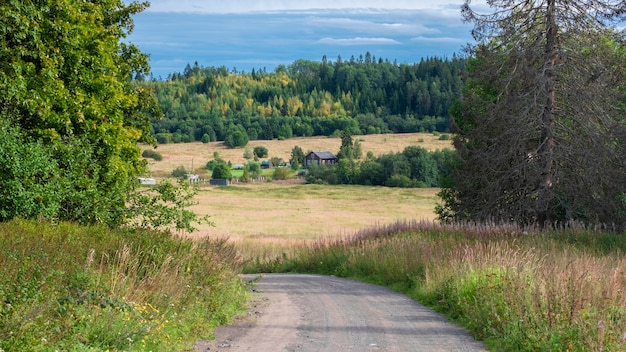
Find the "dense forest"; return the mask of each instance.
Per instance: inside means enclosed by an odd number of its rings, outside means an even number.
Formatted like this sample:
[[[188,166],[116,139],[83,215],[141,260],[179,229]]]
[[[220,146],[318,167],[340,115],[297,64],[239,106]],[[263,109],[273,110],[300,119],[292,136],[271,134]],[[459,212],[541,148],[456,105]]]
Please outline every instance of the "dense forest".
[[[361,134],[444,131],[449,129],[449,108],[462,92],[461,72],[465,69],[465,60],[455,56],[451,59],[427,58],[415,64],[399,64],[367,54],[345,61],[338,57],[334,62],[323,57],[321,61],[298,60],[287,66],[281,64],[272,73],[263,69],[246,72],[231,71],[224,67],[204,67],[188,64],[182,73],[170,74],[165,81],[138,76],[134,83],[153,90],[163,111],[164,118],[152,121],[153,129],[159,143],[201,141],[225,141],[230,147],[245,145],[248,140],[286,138],[296,136],[337,135],[338,131],[347,131],[355,135]]]

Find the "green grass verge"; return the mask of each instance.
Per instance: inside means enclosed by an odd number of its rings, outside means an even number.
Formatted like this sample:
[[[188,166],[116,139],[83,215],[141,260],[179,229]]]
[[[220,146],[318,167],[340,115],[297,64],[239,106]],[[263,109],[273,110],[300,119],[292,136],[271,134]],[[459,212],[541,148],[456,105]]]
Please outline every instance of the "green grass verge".
[[[406,294],[440,312],[464,326],[477,338],[484,341],[492,351],[620,351],[626,349],[626,279],[626,242],[623,234],[599,233],[584,231],[535,232],[529,235],[513,227],[449,227],[425,223],[410,223],[406,222],[370,230],[339,240],[321,240],[312,245],[288,249],[279,257],[250,260],[245,272],[308,272],[352,278],[386,286]]]
[[[153,231],[113,230],[103,227],[86,227],[65,223],[53,225],[28,221],[15,220],[0,225],[0,351],[101,351],[114,350],[171,351],[189,349],[200,338],[210,338],[214,326],[227,322],[245,304],[247,297],[245,288],[237,276],[240,271],[238,255],[232,246],[221,240],[181,240],[167,233]]]

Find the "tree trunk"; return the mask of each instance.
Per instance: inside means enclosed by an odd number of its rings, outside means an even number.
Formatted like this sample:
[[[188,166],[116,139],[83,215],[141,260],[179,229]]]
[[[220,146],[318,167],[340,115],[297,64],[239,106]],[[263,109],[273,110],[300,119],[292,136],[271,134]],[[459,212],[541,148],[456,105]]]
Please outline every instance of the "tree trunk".
[[[542,163],[542,170],[539,188],[538,209],[538,221],[541,227],[548,221],[549,209],[553,199],[554,157],[556,144],[554,131],[555,125],[555,112],[556,108],[555,93],[555,73],[557,57],[557,25],[555,20],[556,0],[548,0],[547,4],[546,23],[546,40],[545,55],[546,61],[545,73],[546,103],[541,116],[541,144],[539,150],[539,156]]]

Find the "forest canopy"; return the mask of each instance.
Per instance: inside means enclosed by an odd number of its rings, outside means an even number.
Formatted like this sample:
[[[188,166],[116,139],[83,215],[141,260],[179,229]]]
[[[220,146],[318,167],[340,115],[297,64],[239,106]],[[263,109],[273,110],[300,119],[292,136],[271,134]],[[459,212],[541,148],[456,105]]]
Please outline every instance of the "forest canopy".
[[[334,62],[323,57],[321,61],[298,60],[287,66],[281,65],[272,72],[261,69],[248,72],[232,72],[224,67],[202,67],[197,64],[187,66],[183,72],[170,74],[166,80],[146,80],[145,76],[139,75],[136,80],[137,85],[154,91],[164,114],[163,120],[152,122],[155,135],[159,143],[200,141],[207,138],[211,141],[224,141],[234,147],[249,140],[283,138],[298,136],[335,135],[344,130],[356,135],[363,134],[445,131],[449,130],[449,109],[453,102],[460,97],[463,85],[460,74],[464,69],[466,61],[455,56],[451,59],[427,58],[415,64],[399,64],[367,54],[345,61],[339,56]]]

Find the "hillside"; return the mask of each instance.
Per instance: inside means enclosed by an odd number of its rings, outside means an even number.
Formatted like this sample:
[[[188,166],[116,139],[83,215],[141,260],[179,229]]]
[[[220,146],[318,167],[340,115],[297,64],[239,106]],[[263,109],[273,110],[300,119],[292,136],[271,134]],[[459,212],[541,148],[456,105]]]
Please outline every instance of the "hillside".
[[[454,57],[450,59],[429,58],[410,65],[378,60],[368,54],[342,62],[341,57],[334,62],[324,59],[320,62],[299,60],[288,66],[281,65],[273,72],[260,71],[248,73],[231,72],[226,68],[187,66],[184,72],[171,74],[166,81],[147,81],[140,75],[134,83],[154,92],[164,115],[164,119],[153,119],[152,124],[159,143],[206,141],[225,141],[232,146],[246,145],[247,140],[336,135],[338,131],[347,130],[354,134],[396,133],[449,131],[449,108],[460,96],[463,86],[461,75],[465,68],[465,60]]]

